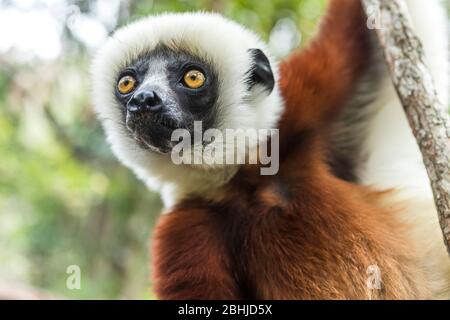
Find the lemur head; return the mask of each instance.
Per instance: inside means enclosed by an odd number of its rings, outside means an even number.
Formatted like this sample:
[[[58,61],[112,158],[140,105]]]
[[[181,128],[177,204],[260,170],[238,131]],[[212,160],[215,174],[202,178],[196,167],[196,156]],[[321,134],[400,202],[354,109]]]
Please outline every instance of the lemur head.
[[[188,180],[194,172],[215,170],[210,166],[187,167],[171,164],[170,153],[175,143],[171,138],[174,129],[184,129],[194,135],[194,121],[201,121],[203,132],[208,129],[270,129],[276,126],[282,104],[277,85],[277,69],[265,46],[256,35],[219,15],[206,13],[189,13],[185,14],[168,14],[149,17],[118,30],[100,50],[95,59],[92,70],[94,104],[115,154],[147,182],[157,180],[169,183],[181,178]]]

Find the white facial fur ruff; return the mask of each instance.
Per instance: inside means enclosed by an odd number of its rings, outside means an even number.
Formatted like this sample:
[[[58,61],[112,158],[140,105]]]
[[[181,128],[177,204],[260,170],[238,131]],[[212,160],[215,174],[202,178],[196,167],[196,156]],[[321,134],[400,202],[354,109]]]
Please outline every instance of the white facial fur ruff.
[[[153,50],[156,46],[161,44],[176,48],[182,48],[205,59],[212,64],[218,74],[219,84],[219,94],[218,98],[220,129],[274,129],[284,106],[276,84],[271,94],[263,98],[249,99],[247,86],[245,82],[245,74],[251,67],[251,56],[248,49],[261,49],[269,59],[277,83],[278,76],[276,63],[269,53],[264,43],[253,33],[217,14],[205,13],[184,13],[182,14],[166,14],[149,17],[131,24],[117,31],[98,52],[92,68],[93,98],[96,111],[103,124],[109,142],[116,156],[151,188],[162,192],[166,206],[170,206],[175,201],[188,194],[204,194],[227,182],[237,171],[236,166],[204,167],[173,164],[170,157],[139,148],[134,140],[128,137],[125,126],[121,125],[122,119],[122,107],[116,100],[114,91],[119,72],[141,54]]]

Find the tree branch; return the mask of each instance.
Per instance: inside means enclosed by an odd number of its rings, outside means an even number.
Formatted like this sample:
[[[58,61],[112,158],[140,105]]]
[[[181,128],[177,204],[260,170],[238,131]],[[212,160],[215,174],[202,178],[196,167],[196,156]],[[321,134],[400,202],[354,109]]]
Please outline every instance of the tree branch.
[[[431,184],[438,213],[440,224],[448,251],[450,255],[450,122],[449,117],[438,98],[431,75],[424,62],[424,54],[421,42],[414,32],[407,8],[404,0],[362,0],[364,7],[369,19],[367,26],[375,29],[383,50],[395,88],[401,101],[412,129],[421,151]]]

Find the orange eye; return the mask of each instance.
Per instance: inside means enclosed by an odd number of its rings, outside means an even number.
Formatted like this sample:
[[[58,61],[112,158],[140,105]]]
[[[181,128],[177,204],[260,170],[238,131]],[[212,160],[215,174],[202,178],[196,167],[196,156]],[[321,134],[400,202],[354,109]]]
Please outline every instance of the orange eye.
[[[206,80],[205,76],[201,71],[195,70],[190,70],[185,74],[183,79],[186,86],[192,89],[196,89],[202,87],[204,84]]]
[[[127,94],[131,92],[135,89],[136,83],[136,79],[131,76],[127,75],[127,76],[122,77],[119,81],[117,86],[118,90],[121,94]]]

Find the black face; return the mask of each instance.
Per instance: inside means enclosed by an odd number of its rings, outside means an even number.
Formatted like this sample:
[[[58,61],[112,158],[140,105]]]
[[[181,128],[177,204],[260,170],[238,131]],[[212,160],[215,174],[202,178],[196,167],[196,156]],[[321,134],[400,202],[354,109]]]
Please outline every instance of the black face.
[[[141,147],[165,153],[170,152],[173,145],[177,143],[171,141],[172,132],[176,129],[187,129],[193,139],[194,121],[201,121],[203,131],[215,126],[217,119],[217,106],[219,83],[218,76],[213,67],[209,62],[183,51],[174,51],[165,47],[160,47],[142,56],[127,67],[118,76],[115,91],[116,97],[122,106],[123,119],[130,134],[138,143]],[[262,85],[264,89],[270,93],[274,86],[274,79],[268,58],[258,49],[253,49],[248,52],[252,56],[253,64],[245,74],[247,78],[248,90],[252,90],[255,85]]]
[[[193,137],[193,121],[202,121],[203,130],[214,127],[215,107],[218,95],[218,80],[214,69],[206,62],[194,56],[184,52],[177,52],[161,47],[141,57],[120,73],[117,80],[116,97],[123,107],[124,120],[130,133],[143,148],[151,148],[163,153],[169,152],[172,146],[171,135],[174,129],[188,129]]]

